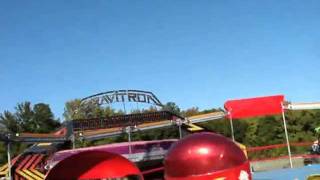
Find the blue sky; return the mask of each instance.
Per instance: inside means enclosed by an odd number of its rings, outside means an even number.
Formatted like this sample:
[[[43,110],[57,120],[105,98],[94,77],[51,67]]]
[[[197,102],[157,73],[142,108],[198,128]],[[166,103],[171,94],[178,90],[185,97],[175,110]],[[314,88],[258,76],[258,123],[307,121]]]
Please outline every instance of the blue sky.
[[[228,99],[278,94],[285,94],[287,100],[299,102],[320,101],[320,78],[319,74],[320,60],[320,1],[315,0],[305,1],[296,0],[242,1],[217,0],[185,1],[158,0],[152,1],[108,0],[40,1],[31,0],[27,1],[10,0],[0,4],[0,112],[13,109],[18,102],[27,101],[34,103],[44,102],[49,104],[57,117],[61,117],[65,102],[71,99],[84,97],[103,91],[119,89],[138,89],[153,91],[162,102],[175,101],[182,109],[197,106],[201,109],[219,107]]]

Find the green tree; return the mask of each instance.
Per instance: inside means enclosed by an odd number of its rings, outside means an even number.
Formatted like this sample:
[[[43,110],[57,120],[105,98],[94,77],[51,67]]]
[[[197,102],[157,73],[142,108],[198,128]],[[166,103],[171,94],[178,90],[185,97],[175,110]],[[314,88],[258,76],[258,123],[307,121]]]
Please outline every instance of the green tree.
[[[218,109],[214,108],[210,109],[206,109],[200,112],[200,114],[205,114],[214,112],[223,111],[223,109],[219,108]]]
[[[59,121],[54,119],[54,116],[48,104],[40,103],[36,104],[35,104],[33,108],[33,116],[32,121],[35,126],[36,129],[33,129],[33,132],[43,133],[47,133],[59,127],[60,125]]]
[[[256,146],[261,146],[273,144],[277,144],[284,143],[285,139],[284,138],[284,130],[283,125],[281,119],[281,117],[272,116],[268,116],[264,118],[260,118],[258,122],[257,132],[257,136],[258,140]]]
[[[21,102],[23,103],[18,103],[16,107],[15,108],[16,112],[14,113],[16,118],[19,123],[21,127],[21,131],[26,132],[33,132],[34,129],[36,129],[36,125],[34,121],[33,120],[33,112],[32,107],[30,102]]]
[[[5,128],[7,131],[13,133],[22,132],[41,133],[45,133],[50,132],[54,130],[60,126],[60,122],[54,118],[54,116],[50,109],[49,105],[42,103],[36,104],[32,107],[31,102],[25,102],[17,104],[15,108],[16,111],[13,113],[8,111],[4,111],[0,116],[0,124],[2,124],[1,128],[3,133]],[[26,147],[27,149],[27,144],[26,144],[16,142],[11,145],[12,156],[16,156],[22,152]],[[6,154],[5,144],[2,142],[0,142],[0,164],[5,163],[7,159]]]
[[[65,103],[65,106],[63,115],[66,121],[77,119],[84,119],[100,117],[104,117],[108,116],[115,115],[125,114],[122,110],[116,111],[110,107],[109,106],[105,107],[100,106],[92,101],[85,102],[81,102],[81,100],[79,99],[75,99],[69,101]]]
[[[250,147],[256,146],[257,142],[258,144],[259,138],[257,135],[258,127],[258,123],[256,122],[260,119],[258,118],[252,118],[247,120],[248,126],[247,131],[246,129],[244,140],[244,144]]]
[[[49,106],[49,105],[42,103],[35,104],[32,108],[32,106],[30,102],[22,102],[24,103],[19,103],[15,108],[16,112],[12,113],[8,111],[4,111],[4,113],[0,115],[0,123],[4,124],[9,131],[14,133],[19,132],[47,133],[54,130],[58,127],[60,126],[60,122],[58,120],[54,119],[54,116]]]
[[[64,119],[68,121],[71,120],[78,119],[82,119],[86,117],[85,114],[85,113],[81,108],[81,100],[79,99],[73,99],[75,100],[71,100],[65,103],[64,114],[63,112]]]
[[[4,125],[2,125],[3,127],[1,128],[5,128],[11,132],[15,132],[13,133],[19,132],[20,128],[21,129],[18,121],[15,115],[8,111],[4,111],[4,113],[2,114],[0,114],[0,123]]]
[[[201,112],[199,112],[199,108],[197,107],[194,107],[190,108],[181,112],[181,115],[185,117],[189,117],[192,116],[197,115]]]
[[[144,113],[153,112],[157,112],[158,110],[155,106],[151,106],[147,109],[142,109],[142,111],[140,112]]]
[[[221,134],[227,137],[231,137],[231,132],[230,125],[228,121],[229,120],[223,119],[219,119],[221,120],[209,121],[201,123],[200,122],[200,126],[202,126],[206,128],[208,130],[217,133]]]
[[[7,160],[7,155],[6,157],[7,152],[6,154],[7,150],[6,152],[6,146],[4,142],[0,142],[0,166],[6,162]]]
[[[169,111],[178,115],[180,114],[180,109],[177,104],[173,102],[169,102],[165,104],[162,108],[162,110],[167,111]]]

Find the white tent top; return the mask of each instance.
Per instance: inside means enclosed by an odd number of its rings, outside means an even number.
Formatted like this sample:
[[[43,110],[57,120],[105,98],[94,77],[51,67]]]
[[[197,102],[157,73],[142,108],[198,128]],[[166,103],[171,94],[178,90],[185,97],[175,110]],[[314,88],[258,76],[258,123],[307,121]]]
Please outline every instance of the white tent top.
[[[320,102],[313,102],[311,103],[292,103],[288,104],[287,109],[292,110],[307,110],[316,109],[320,109]]]

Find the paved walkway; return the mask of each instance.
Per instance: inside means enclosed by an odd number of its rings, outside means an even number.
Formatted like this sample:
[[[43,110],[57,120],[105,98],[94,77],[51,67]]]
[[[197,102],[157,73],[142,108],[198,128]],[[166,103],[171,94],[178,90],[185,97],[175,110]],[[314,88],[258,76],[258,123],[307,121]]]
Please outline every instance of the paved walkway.
[[[320,174],[320,165],[308,165],[310,166],[300,167],[302,168],[284,169],[270,171],[260,172],[255,172],[253,175],[253,180],[306,180],[307,177],[312,174]]]

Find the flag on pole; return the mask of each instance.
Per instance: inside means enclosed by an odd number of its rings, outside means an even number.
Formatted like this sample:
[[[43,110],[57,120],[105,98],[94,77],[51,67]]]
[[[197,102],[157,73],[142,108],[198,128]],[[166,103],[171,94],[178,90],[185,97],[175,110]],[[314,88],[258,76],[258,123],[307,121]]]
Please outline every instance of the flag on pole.
[[[293,168],[293,166],[290,147],[288,134],[287,130],[283,104],[284,100],[284,95],[276,95],[274,96],[270,96],[251,98],[234,100],[230,100],[226,102],[224,106],[227,111],[227,116],[230,121],[232,137],[233,140],[235,140],[234,136],[233,125],[232,123],[233,119],[247,118],[259,116],[273,115],[282,114],[287,144],[288,152],[290,163],[290,167]]]
[[[228,100],[225,104],[224,106],[228,113],[227,116],[230,119],[251,118],[250,117],[262,116],[271,115],[281,114],[283,110],[282,104],[284,100],[284,95],[276,95],[274,96],[269,96],[252,98],[233,100]]]

